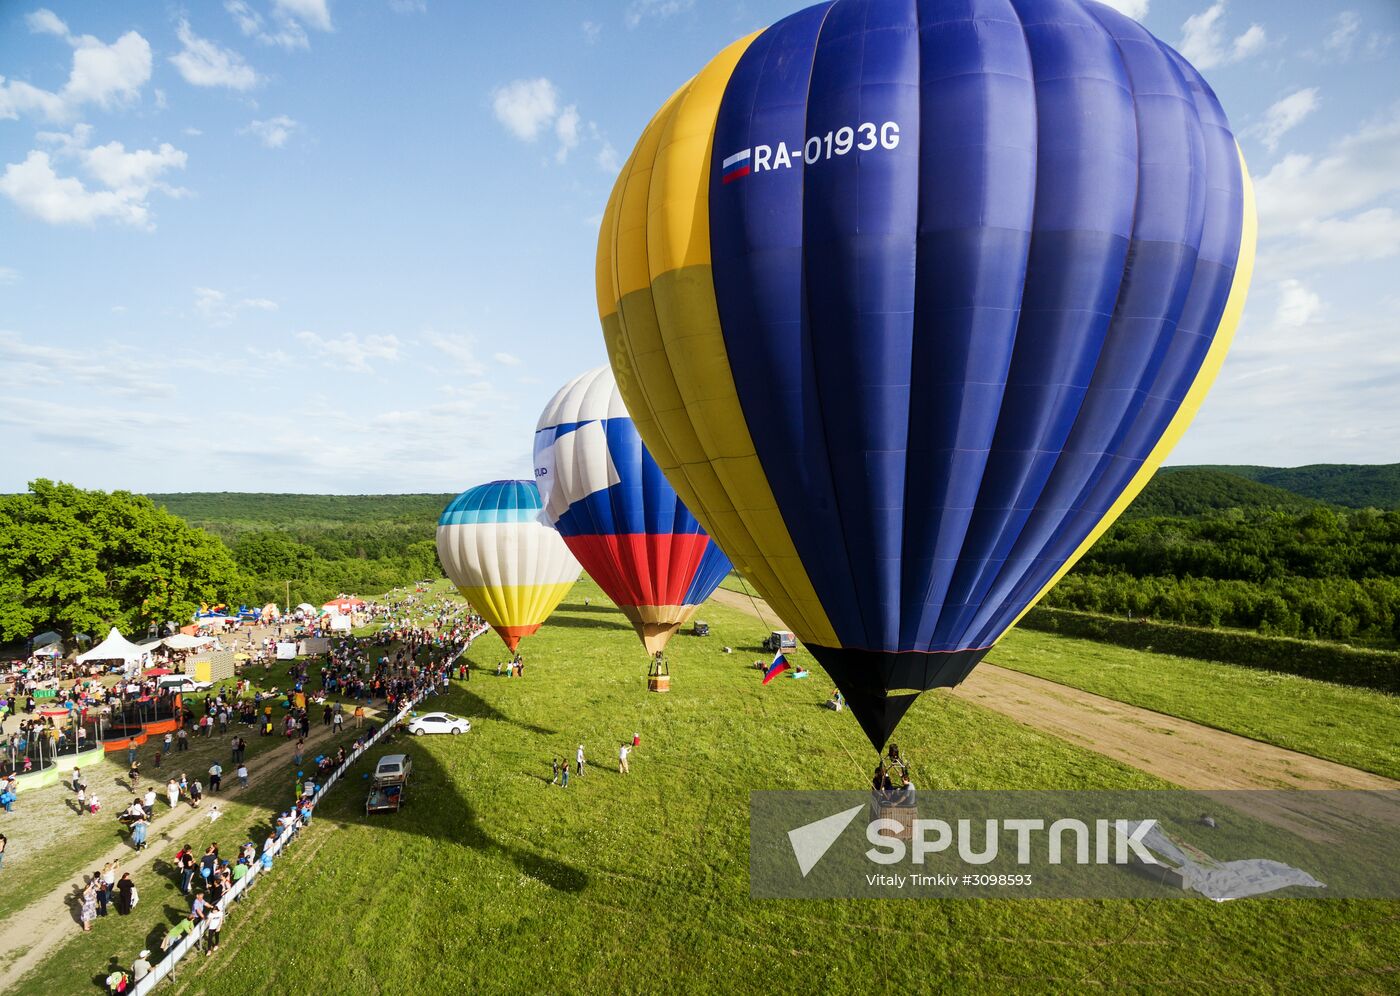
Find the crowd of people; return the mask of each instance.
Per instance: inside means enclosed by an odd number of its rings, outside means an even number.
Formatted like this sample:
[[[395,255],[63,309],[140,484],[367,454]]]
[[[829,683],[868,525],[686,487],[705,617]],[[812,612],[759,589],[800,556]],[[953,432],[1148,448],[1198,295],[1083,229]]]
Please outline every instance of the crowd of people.
[[[217,951],[232,886],[248,876],[254,866],[271,867],[274,852],[293,840],[311,821],[320,786],[351,757],[343,743],[312,758],[304,756],[314,706],[319,709],[322,725],[339,734],[352,716],[355,736],[349,752],[357,751],[379,730],[366,720],[366,707],[382,700],[390,716],[424,696],[442,690],[455,672],[454,662],[481,625],[468,611],[453,608],[435,613],[430,624],[386,629],[370,638],[348,636],[335,642],[322,662],[294,661],[287,670],[287,689],[263,691],[240,679],[226,692],[215,691],[190,703],[198,717],[188,724],[197,735],[212,736],[251,715],[255,727],[266,734],[267,718],[281,709],[284,721],[275,724],[284,737],[298,737],[291,761],[297,773],[293,804],[275,818],[260,850],[248,841],[232,855],[224,856],[215,842],[198,854],[187,845],[177,850],[172,867],[182,893],[190,900],[189,912],[167,932],[160,951],[168,951],[200,924],[204,925],[203,949],[207,957]],[[154,817],[160,796],[153,783],[121,814],[132,830],[132,845],[139,851],[147,846],[146,830]],[[109,908],[106,885],[109,868],[94,874],[79,898],[80,921],[85,931]],[[164,784],[170,810],[186,802],[197,809],[207,792],[200,779],[181,775]],[[110,990],[121,993],[151,971],[150,951],[141,951],[129,970],[116,970],[107,979]],[[231,757],[240,785],[247,785],[246,741],[241,734],[233,737]],[[216,759],[208,769],[208,795],[216,795],[223,788],[224,765]],[[110,903],[124,916],[136,903]],[[217,818],[217,803],[209,811],[210,824]],[[113,888],[121,889],[119,875]]]

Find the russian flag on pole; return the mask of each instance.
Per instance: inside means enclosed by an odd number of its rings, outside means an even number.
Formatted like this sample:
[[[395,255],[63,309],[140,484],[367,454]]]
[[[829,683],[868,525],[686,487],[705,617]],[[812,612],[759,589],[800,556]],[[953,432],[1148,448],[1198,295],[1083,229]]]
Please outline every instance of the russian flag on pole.
[[[789,663],[780,650],[775,656],[773,661],[765,673],[762,684],[766,685],[775,677],[790,667]]]

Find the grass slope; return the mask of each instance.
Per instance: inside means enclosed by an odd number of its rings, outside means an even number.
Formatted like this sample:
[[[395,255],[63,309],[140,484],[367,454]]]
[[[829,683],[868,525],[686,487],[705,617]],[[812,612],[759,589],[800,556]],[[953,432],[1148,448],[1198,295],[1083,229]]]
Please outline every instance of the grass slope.
[[[762,625],[735,611],[709,605],[712,638],[677,637],[672,654],[673,692],[664,696],[643,692],[644,657],[629,627],[586,582],[525,647],[529,666],[524,680],[493,677],[503,650],[488,637],[470,653],[478,673],[440,704],[473,716],[471,735],[412,742],[415,771],[407,807],[397,816],[365,818],[353,776],[326,801],[302,845],[228,921],[223,954],[182,968],[171,992],[230,994],[340,990],[372,993],[722,991],[1026,991],[1107,989],[1273,991],[1285,983],[1303,991],[1378,992],[1393,984],[1400,904],[1287,900],[1246,902],[840,901],[755,901],[748,896],[748,793],[755,789],[859,787],[874,757],[851,717],[820,707],[829,689],[819,678],[760,686],[752,668]],[[946,696],[928,695],[911,710],[898,737],[925,788],[1118,788],[1160,785],[1146,775]],[[566,791],[547,785],[550,756],[570,756],[580,740],[590,749],[591,771]],[[79,938],[54,959],[73,966],[71,977],[45,979],[51,991],[73,991],[68,981],[92,977]],[[644,738],[627,777],[616,772],[616,745],[638,730]]]
[[[1400,778],[1400,698],[1385,693],[1244,667],[1159,654],[1019,628],[1009,633],[988,658],[996,664],[1114,699],[1393,778]]]

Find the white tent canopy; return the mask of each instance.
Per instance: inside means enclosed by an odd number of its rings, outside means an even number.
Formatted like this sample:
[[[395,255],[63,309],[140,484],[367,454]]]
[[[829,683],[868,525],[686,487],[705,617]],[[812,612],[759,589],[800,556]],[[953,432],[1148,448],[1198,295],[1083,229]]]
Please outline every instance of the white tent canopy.
[[[121,635],[117,628],[113,627],[105,640],[94,648],[80,655],[77,659],[80,664],[89,661],[121,661],[127,664],[144,660],[149,656],[147,650],[131,642]]]
[[[176,634],[161,641],[167,648],[178,650],[190,650],[204,647],[214,642],[212,638],[191,636],[186,634]]]

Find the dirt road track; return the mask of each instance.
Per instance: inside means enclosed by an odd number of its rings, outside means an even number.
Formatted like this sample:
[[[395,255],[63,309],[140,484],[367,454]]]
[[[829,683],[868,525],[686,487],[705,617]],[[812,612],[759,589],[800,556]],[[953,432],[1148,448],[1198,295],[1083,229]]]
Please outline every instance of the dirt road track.
[[[1117,701],[995,665],[992,661],[983,661],[962,685],[951,691],[954,696],[1003,714],[1018,722],[1122,762],[1188,789],[1400,789],[1398,781]],[[722,589],[711,596],[718,602],[771,623],[777,618],[761,600]]]

